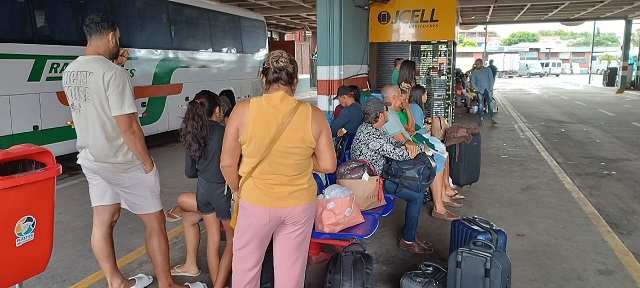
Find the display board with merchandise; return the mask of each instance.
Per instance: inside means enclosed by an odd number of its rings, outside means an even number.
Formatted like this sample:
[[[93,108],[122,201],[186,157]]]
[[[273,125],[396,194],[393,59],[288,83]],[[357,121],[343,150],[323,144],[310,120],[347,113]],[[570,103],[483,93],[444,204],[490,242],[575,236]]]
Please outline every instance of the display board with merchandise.
[[[411,43],[411,60],[416,61],[417,74],[416,83],[425,86],[427,93],[427,103],[425,103],[425,117],[445,117],[452,121],[453,109],[452,102],[455,63],[456,42],[452,41],[435,41],[433,42],[415,42]]]

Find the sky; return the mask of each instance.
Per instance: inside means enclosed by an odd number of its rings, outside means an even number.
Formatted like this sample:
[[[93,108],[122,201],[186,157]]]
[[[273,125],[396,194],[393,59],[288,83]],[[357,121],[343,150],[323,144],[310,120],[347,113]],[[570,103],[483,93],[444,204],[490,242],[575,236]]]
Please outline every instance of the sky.
[[[543,25],[519,24],[499,25],[489,25],[488,30],[497,32],[502,37],[507,37],[509,34],[520,31],[525,31],[536,32],[540,30],[555,30],[560,29],[568,31],[581,32],[587,32],[591,33],[593,29],[593,21],[589,21],[577,26],[566,26],[559,23],[546,23]],[[599,28],[602,33],[614,32],[622,39],[624,28],[624,21],[620,20],[616,20],[614,21],[598,21],[595,27]],[[634,24],[633,30],[640,28],[640,24]],[[479,26],[477,26],[474,30],[483,28]]]

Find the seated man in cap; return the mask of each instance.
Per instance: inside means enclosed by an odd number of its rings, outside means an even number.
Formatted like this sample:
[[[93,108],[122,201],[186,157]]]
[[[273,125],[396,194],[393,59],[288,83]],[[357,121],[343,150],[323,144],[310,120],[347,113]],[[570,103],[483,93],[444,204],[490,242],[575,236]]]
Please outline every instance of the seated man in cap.
[[[383,168],[388,158],[399,161],[405,161],[413,158],[419,153],[425,153],[423,146],[413,145],[406,145],[393,139],[382,128],[388,119],[388,108],[391,104],[376,98],[370,98],[362,105],[363,123],[357,130],[351,149],[351,154],[353,159],[363,159],[370,163],[372,167],[378,175],[382,175]],[[418,223],[423,203],[424,193],[417,193],[407,189],[403,189],[394,195],[407,201],[405,213],[405,222],[402,235],[399,240],[399,246],[402,250],[406,250],[415,253],[432,253],[431,243],[422,240],[417,234]]]
[[[338,90],[337,96],[334,97],[334,100],[338,100],[343,108],[338,116],[331,125],[332,137],[340,137],[348,133],[355,134],[357,129],[362,123],[362,107],[355,99],[355,94],[352,89],[346,86],[341,86]]]

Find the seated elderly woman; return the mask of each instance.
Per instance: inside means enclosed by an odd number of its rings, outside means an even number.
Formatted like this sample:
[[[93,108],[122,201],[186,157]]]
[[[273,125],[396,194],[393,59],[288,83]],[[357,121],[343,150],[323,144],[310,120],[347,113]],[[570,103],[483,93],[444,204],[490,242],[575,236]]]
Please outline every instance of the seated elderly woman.
[[[377,98],[370,98],[362,105],[363,121],[364,123],[358,128],[351,149],[351,154],[353,159],[363,159],[370,163],[377,174],[381,175],[387,158],[399,161],[409,160],[413,158],[419,153],[425,153],[423,146],[411,145],[406,145],[393,139],[381,128],[388,121],[388,107],[392,104],[384,102]],[[424,241],[417,233],[417,228],[424,197],[424,193],[415,192],[405,188],[394,195],[407,201],[405,213],[405,221],[402,234],[399,240],[399,248],[414,253],[432,253],[431,243]]]
[[[391,104],[388,115],[388,121],[383,127],[387,134],[397,141],[409,146],[418,146],[427,151],[431,151],[434,147],[432,143],[422,137],[424,141],[412,140],[412,137],[403,125],[399,112],[403,110],[410,110],[410,105],[407,98],[402,96],[400,89],[394,85],[387,85],[382,89],[383,99]],[[451,190],[450,195],[456,193],[449,184],[448,163],[446,156],[439,153],[433,153],[436,164],[436,176],[430,187],[433,196],[434,208],[431,214],[434,218],[451,221],[460,217],[446,209],[446,206],[456,208],[462,207],[462,204],[454,201],[447,194],[447,190]],[[418,134],[413,131],[414,136]]]

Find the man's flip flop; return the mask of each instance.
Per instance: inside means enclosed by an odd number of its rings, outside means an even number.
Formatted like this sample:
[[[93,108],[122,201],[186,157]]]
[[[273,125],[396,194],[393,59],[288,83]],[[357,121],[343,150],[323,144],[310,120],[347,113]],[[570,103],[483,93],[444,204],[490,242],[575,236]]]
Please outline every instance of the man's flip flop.
[[[198,270],[196,274],[190,274],[180,270],[179,267],[183,266],[181,265],[176,265],[171,271],[171,275],[174,276],[181,276],[196,277],[200,275],[201,274],[201,270]]]
[[[178,207],[176,206],[173,207],[165,212],[165,217],[167,222],[176,222],[181,220],[182,219],[181,216],[178,215],[173,213],[173,210]]]
[[[142,274],[139,274],[135,276],[128,279],[130,280],[134,280],[136,281],[135,285],[130,288],[144,288],[150,285],[153,281],[153,277]]]
[[[183,284],[191,288],[207,288],[209,287],[205,284],[200,282],[195,282],[193,283],[187,283]]]

